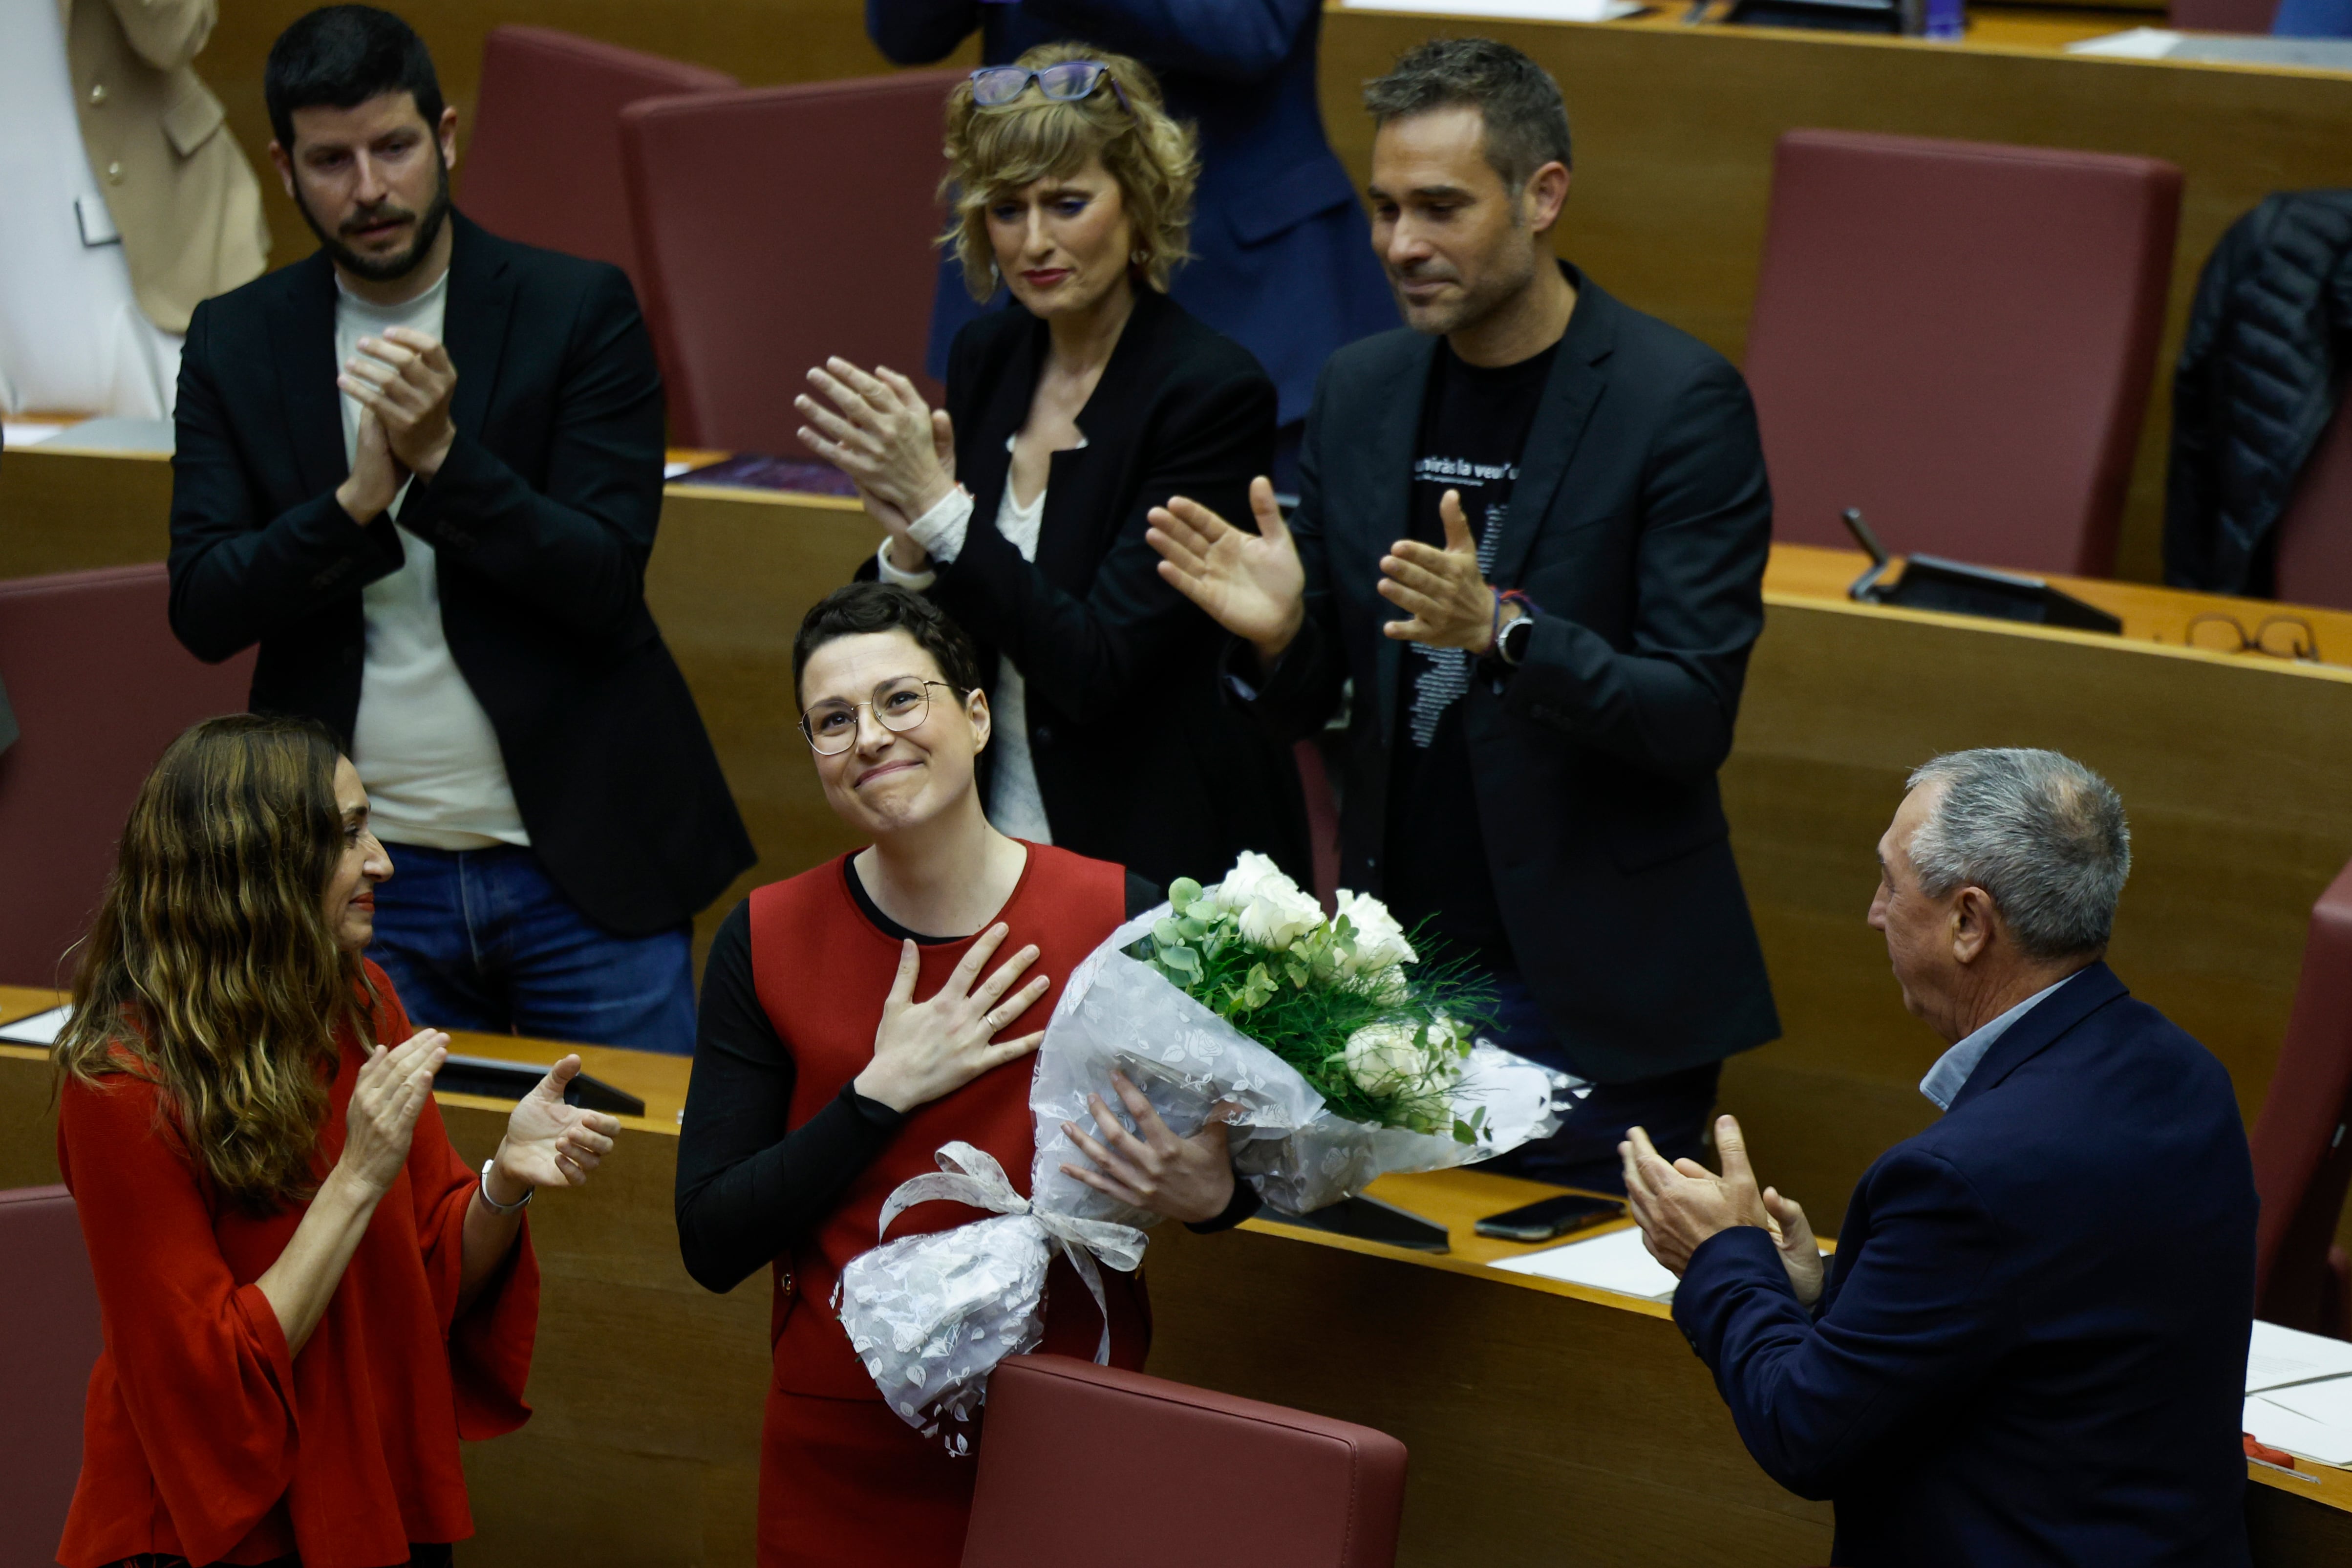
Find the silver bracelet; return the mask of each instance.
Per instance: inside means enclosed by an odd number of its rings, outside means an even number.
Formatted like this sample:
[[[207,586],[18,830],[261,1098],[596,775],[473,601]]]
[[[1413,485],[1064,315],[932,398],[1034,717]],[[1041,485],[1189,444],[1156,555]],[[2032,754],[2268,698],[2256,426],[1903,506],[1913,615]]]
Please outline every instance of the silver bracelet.
[[[481,1198],[492,1212],[504,1215],[516,1213],[530,1205],[536,1189],[527,1186],[524,1197],[512,1204],[502,1204],[490,1195],[488,1185],[488,1179],[495,1164],[495,1156],[486,1160],[481,1171],[478,1185]]]

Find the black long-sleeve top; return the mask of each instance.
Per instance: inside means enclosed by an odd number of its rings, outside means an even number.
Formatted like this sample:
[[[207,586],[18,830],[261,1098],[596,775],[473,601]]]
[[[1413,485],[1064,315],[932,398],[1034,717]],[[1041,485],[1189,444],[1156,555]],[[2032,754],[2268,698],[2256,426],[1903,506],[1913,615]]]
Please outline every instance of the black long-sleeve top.
[[[730,912],[713,941],[704,976],[695,1058],[678,1154],[675,1210],[683,1258],[689,1275],[708,1289],[724,1293],[790,1250],[816,1228],[906,1121],[903,1113],[856,1091],[853,1080],[801,1127],[786,1131],[797,1072],[793,1058],[759,1000],[753,976],[747,900]],[[887,936],[928,944],[963,940],[910,931],[883,913],[864,887],[852,861],[845,879],[861,914]],[[1203,1232],[1229,1228],[1256,1212],[1255,1191],[1237,1177],[1233,1202],[1218,1218],[1191,1227]],[[1129,919],[1161,901],[1161,889],[1130,872],[1127,878],[1127,911]]]

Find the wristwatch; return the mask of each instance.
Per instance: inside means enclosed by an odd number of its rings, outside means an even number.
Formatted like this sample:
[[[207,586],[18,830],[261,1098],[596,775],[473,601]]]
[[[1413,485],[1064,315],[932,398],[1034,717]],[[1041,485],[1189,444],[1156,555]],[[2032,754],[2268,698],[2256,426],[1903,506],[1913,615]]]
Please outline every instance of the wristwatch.
[[[1523,605],[1523,613],[1503,627],[1496,641],[1496,653],[1506,667],[1517,668],[1525,658],[1533,631],[1533,614]]]

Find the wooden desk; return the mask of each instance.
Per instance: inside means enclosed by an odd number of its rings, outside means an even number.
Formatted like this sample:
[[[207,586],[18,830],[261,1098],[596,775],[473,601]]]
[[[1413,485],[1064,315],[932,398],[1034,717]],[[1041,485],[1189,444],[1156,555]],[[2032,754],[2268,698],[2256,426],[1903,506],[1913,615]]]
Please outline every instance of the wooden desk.
[[[1704,1367],[1690,1352],[1664,1305],[1490,1268],[1526,1248],[1475,1236],[1474,1220],[1552,1190],[1475,1171],[1386,1179],[1374,1194],[1446,1226],[1454,1250],[1436,1257],[1256,1220],[1219,1238],[1158,1226],[1147,1265],[1157,1328],[1150,1369],[1158,1374],[1369,1424],[1399,1436],[1412,1451],[1402,1563],[1481,1565],[1494,1563],[1794,1564],[1827,1558],[1830,1510],[1783,1492],[1749,1460]],[[757,1279],[720,1298],[696,1288],[679,1267],[669,1204],[686,1062],[626,1051],[583,1050],[593,1072],[647,1100],[648,1116],[626,1119],[616,1152],[582,1193],[551,1193],[531,1213],[544,1289],[528,1426],[465,1453],[478,1534],[460,1553],[467,1563],[589,1568],[750,1563],[765,1356],[766,1293]],[[2352,1541],[2352,1473],[2317,1467],[2289,1476],[2252,1465],[2248,1513],[2262,1564],[2340,1563]],[[56,1180],[46,1052],[0,1045],[0,1186]],[[509,1107],[499,1100],[438,1095],[453,1139],[470,1160],[493,1148]],[[567,1047],[467,1034],[461,1050],[550,1062]],[[54,1004],[54,993],[0,986],[0,1023]],[[595,1508],[551,1506],[549,1499],[597,1499]]]
[[[1726,804],[1784,1023],[1784,1038],[1727,1065],[1724,1102],[1746,1120],[1759,1159],[1825,1227],[1838,1223],[1850,1188],[1876,1153],[1934,1114],[1914,1086],[1936,1055],[1935,1041],[1900,1012],[1880,941],[1862,921],[1876,879],[1873,850],[1910,768],[1939,751],[1982,744],[2047,744],[2081,757],[2117,784],[2134,818],[2136,867],[2119,914],[2113,960],[2128,983],[2210,1047],[2230,1069],[2249,1122],[2261,1106],[2291,1005],[2310,904],[2352,854],[2352,671],[2248,655],[2225,656],[2177,646],[2189,616],[2223,605],[2249,626],[2278,606],[2121,583],[2069,581],[2066,587],[2124,616],[2128,636],[2114,637],[1856,605],[1843,596],[1859,555],[1780,545],[1768,574],[1767,627],[1750,667],[1735,751],[1722,775]],[[688,679],[762,858],[699,920],[705,939],[743,889],[797,872],[850,846],[792,729],[790,639],[805,607],[851,574],[879,536],[850,501],[671,485],[647,596]],[[70,457],[34,448],[0,464],[0,516],[35,521],[0,527],[0,577],[37,555],[51,568],[162,558],[166,540],[160,504],[119,530],[76,525],[79,515],[132,515],[129,506],[69,507],[70,497],[161,483],[161,466],[120,458]],[[2307,610],[2324,655],[2352,659],[2352,616]]]

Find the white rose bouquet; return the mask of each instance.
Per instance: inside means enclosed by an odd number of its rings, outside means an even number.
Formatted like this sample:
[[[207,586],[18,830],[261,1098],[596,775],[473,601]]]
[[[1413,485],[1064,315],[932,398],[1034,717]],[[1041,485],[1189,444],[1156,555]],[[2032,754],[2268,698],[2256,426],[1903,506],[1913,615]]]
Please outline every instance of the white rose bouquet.
[[[1108,1089],[1115,1070],[1137,1085],[1174,1133],[1190,1137],[1214,1113],[1227,1121],[1235,1167],[1275,1208],[1303,1215],[1353,1194],[1385,1173],[1437,1170],[1488,1158],[1557,1130],[1557,1110],[1585,1086],[1476,1037],[1487,998],[1462,969],[1426,963],[1379,900],[1342,891],[1332,917],[1265,857],[1249,853],[1214,887],[1179,879],[1166,904],[1119,927],[1066,983],[1037,1056],[1030,1102],[1037,1135],[1028,1197],[1019,1196],[983,1153],[955,1144],[940,1151],[941,1174],[906,1182],[884,1209],[884,1226],[908,1204],[952,1196],[999,1216],[879,1246],[847,1266],[837,1300],[845,1329],[890,1405],[908,1423],[963,1451],[953,1424],[983,1401],[987,1374],[1003,1356],[1034,1345],[1041,1331],[1045,1259],[1059,1247],[1093,1290],[1098,1264],[1124,1270],[1139,1266],[1155,1215],[1115,1201],[1059,1169],[1087,1163],[1061,1126],[1094,1127],[1093,1094],[1127,1120]]]

